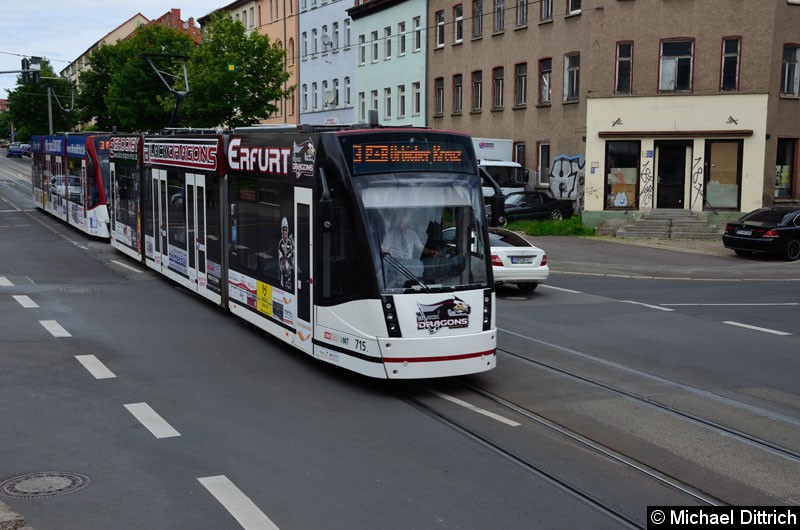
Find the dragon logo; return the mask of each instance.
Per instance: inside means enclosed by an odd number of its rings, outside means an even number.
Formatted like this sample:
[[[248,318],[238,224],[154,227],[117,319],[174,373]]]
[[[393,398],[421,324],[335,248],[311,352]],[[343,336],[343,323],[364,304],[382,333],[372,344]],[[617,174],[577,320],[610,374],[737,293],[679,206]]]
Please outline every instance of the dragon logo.
[[[316,154],[316,148],[310,138],[299,143],[293,141],[292,157],[291,155],[292,165],[292,170],[298,180],[303,176],[313,176]]]
[[[434,304],[417,304],[417,330],[427,329],[430,334],[434,334],[443,328],[455,329],[468,327],[469,323],[469,317],[471,310],[470,306],[457,297],[453,297]]]

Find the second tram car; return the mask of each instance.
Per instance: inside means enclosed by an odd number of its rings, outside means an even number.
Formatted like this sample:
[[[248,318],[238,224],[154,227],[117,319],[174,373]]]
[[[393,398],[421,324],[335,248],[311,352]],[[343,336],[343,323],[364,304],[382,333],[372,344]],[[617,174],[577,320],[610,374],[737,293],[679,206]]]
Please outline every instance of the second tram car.
[[[496,364],[495,300],[480,178],[469,135],[427,129],[290,126],[241,128],[227,134],[187,135],[114,135],[109,140],[111,244],[119,250],[315,358],[371,377],[407,379],[461,375],[491,370]]]
[[[31,142],[33,197],[35,203],[38,207],[72,225],[90,235],[101,238],[109,238],[109,217],[106,199],[106,190],[108,183],[108,135],[72,133],[67,135],[43,136],[33,136]]]

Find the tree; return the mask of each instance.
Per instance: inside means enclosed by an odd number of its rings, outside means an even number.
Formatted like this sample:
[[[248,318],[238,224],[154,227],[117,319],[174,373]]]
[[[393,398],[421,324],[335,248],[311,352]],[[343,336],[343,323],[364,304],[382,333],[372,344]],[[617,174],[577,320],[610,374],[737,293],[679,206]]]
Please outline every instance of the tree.
[[[66,78],[57,78],[55,72],[47,59],[41,59],[41,80],[38,84],[31,82],[23,83],[21,74],[17,80],[17,88],[9,93],[8,98],[9,113],[17,132],[17,138],[21,141],[28,141],[32,135],[49,133],[48,94],[48,86],[52,91],[51,99],[53,123],[54,130],[69,130],[74,126],[75,118],[72,112],[64,113],[58,104],[59,100],[63,107],[71,110],[71,102],[72,86]]]
[[[291,94],[295,87],[284,91],[283,86],[290,76],[284,67],[286,52],[278,45],[271,44],[268,36],[252,32],[247,35],[243,24],[222,13],[215,13],[203,30],[203,39],[193,56],[189,68],[189,81],[190,93],[182,106],[182,123],[197,127],[214,127],[222,125],[230,128],[243,125],[249,125],[269,116],[278,109],[274,102]]]
[[[171,27],[156,24],[139,28],[130,39],[119,42],[116,46],[117,58],[108,65],[113,68],[107,94],[104,99],[112,122],[118,125],[121,129],[131,131],[156,131],[168,125],[171,113],[173,99],[167,88],[146,60],[147,54],[190,56],[196,45],[189,35]],[[180,64],[161,64],[167,76],[174,77],[182,74]]]
[[[112,74],[117,70],[124,61],[117,46],[102,44],[90,54],[88,59],[89,67],[80,72],[78,80],[79,93],[77,100],[77,117],[80,122],[86,124],[94,122],[93,126],[100,130],[111,130],[112,126],[118,123],[111,114],[106,103],[105,98],[108,93],[112,78]]]

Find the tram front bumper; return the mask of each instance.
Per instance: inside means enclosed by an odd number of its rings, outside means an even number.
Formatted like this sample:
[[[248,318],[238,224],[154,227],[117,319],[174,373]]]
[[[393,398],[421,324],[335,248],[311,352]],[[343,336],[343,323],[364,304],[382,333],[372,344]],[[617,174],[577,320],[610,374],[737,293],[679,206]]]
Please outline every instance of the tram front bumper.
[[[496,329],[482,332],[458,336],[411,338],[380,338],[379,344],[388,379],[414,379],[444,377],[470,374],[491,370],[496,366]]]

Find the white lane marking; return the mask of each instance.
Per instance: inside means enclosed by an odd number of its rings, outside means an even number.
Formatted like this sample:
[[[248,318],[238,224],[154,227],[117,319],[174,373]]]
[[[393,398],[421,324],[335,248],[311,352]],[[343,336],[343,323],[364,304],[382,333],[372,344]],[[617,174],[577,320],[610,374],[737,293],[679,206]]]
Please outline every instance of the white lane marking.
[[[684,303],[664,304],[661,305],[665,306],[796,306],[800,305],[800,303],[794,303],[788,302],[790,303]]]
[[[40,320],[40,324],[55,337],[71,337],[72,335],[67,331],[59,324],[54,320]]]
[[[9,280],[5,277],[0,277],[0,287],[11,287],[15,285]]]
[[[449,395],[436,391],[430,390],[433,394],[439,397],[478,413],[486,416],[513,427],[520,426],[521,424],[517,422],[483,409],[477,407],[469,403]]]
[[[754,326],[736,322],[732,321],[723,321],[723,323],[735,326],[753,330],[760,331],[772,334],[783,336],[788,336],[793,334],[791,333],[785,332]]]
[[[110,260],[111,262],[128,269],[137,273],[142,273],[143,271],[139,269],[132,267],[117,260]]]
[[[125,408],[137,419],[158,439],[170,437],[176,437],[181,435],[168,423],[146,403],[136,403],[134,404],[126,404]]]
[[[116,375],[112,372],[94,355],[79,355],[75,358],[97,379],[101,379],[116,378]]]
[[[646,307],[663,311],[674,311],[674,309],[653,305],[643,303],[630,300],[621,300],[622,303],[626,303],[643,306]]]
[[[584,294],[580,291],[563,288],[557,287],[550,285],[544,284],[540,284],[540,287],[566,292],[576,294]]]
[[[245,530],[279,530],[277,526],[239,489],[224,475],[205,477],[197,479],[228,511]]]
[[[29,296],[25,295],[14,295],[13,298],[24,308],[37,308],[39,307]]]

